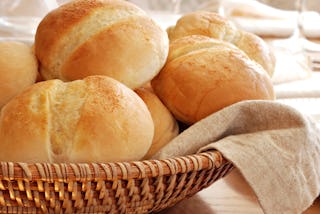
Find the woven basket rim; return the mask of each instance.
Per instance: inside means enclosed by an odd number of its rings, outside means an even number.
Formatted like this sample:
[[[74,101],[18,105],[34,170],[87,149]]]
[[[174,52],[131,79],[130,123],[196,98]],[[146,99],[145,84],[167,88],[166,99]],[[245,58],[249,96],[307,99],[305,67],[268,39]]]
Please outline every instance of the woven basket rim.
[[[229,161],[223,157],[219,151],[214,150],[205,152],[189,155],[157,160],[155,159],[138,161],[118,162],[96,163],[34,163],[12,162],[0,162],[0,179],[7,180],[29,180],[53,181],[57,180],[66,182],[75,181],[110,180],[124,179],[123,180],[149,178],[154,177],[163,176],[202,170],[205,169],[217,168]]]
[[[224,158],[216,149],[202,153],[158,160],[149,160],[125,162],[103,163],[35,163],[0,162],[0,212],[11,213],[91,213],[125,213],[132,214],[157,212],[172,206],[182,200],[190,197],[226,175],[233,169],[232,163]]]

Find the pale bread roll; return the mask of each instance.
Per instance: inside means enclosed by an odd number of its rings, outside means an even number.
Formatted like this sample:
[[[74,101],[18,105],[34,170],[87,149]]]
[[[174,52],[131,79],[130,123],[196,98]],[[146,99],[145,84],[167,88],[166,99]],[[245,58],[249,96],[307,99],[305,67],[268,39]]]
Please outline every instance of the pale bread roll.
[[[150,148],[144,158],[145,159],[149,159],[158,151],[167,144],[175,137],[179,134],[179,128],[178,124],[176,120],[168,109],[161,101],[153,91],[150,85],[142,87],[135,90],[135,91],[142,99],[146,104],[151,114],[154,124],[154,136],[152,144]]]
[[[170,45],[168,60],[165,66],[155,78],[151,82],[153,89],[158,96],[178,120],[187,124],[192,124],[209,115],[227,106],[240,101],[258,99],[273,100],[275,97],[271,79],[264,69],[257,63],[249,58],[244,52],[235,46],[229,43],[203,36],[193,35],[172,41]]]
[[[235,27],[235,26],[232,22],[216,13],[207,11],[196,11],[184,15],[178,20],[175,26],[172,26],[168,32],[170,40],[174,40],[185,36],[196,35],[201,35],[229,42],[236,46],[242,50],[253,60],[260,64],[268,73],[271,77],[273,74],[275,69],[276,59],[274,54],[272,50],[263,39],[252,33],[241,30]]]
[[[43,162],[100,162],[140,160],[146,154],[152,142],[154,131],[154,125],[149,110],[141,98],[132,90],[114,79],[104,76],[91,76],[83,79],[65,83],[59,80],[50,80],[36,83],[10,101],[2,110],[0,118],[0,146],[3,152],[0,153],[0,161]]]
[[[165,63],[168,52],[168,44],[169,42],[167,33],[142,10],[133,4],[122,0],[77,0],[63,5],[47,14],[38,26],[35,38],[35,46],[36,54],[40,62],[40,72],[45,80],[57,78],[66,81],[80,79],[90,75],[107,75],[123,83],[132,89],[137,88],[149,81],[158,73]]]
[[[31,47],[25,44],[20,42],[2,41],[0,44],[0,109],[11,99],[22,91],[29,86],[35,83],[37,77],[38,71],[38,65],[37,60]]]

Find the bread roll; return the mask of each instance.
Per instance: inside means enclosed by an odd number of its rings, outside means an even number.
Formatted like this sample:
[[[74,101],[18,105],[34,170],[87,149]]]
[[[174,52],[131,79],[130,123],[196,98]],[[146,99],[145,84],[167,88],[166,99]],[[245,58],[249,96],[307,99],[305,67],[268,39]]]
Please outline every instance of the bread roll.
[[[165,66],[155,78],[151,82],[153,89],[158,96],[169,109],[174,114],[175,118],[187,124],[192,124],[209,115],[231,104],[244,100],[263,99],[270,100],[274,99],[274,93],[271,79],[264,69],[257,63],[249,58],[245,53],[235,46],[229,43],[203,36],[193,35],[174,40],[170,45],[168,60]]]
[[[0,153],[0,161],[44,162],[98,162],[139,160],[146,154],[152,142],[154,131],[154,125],[148,108],[139,96],[133,91],[119,82],[106,76],[91,76],[86,78],[66,83],[56,79],[36,83],[10,101],[2,110],[0,117],[0,146],[3,152]]]
[[[133,89],[141,86],[150,80],[158,73],[165,63],[168,52],[168,37],[166,31],[147,16],[145,12],[133,4],[122,0],[77,0],[63,5],[49,13],[40,23],[37,29],[35,37],[35,46],[36,54],[40,62],[40,72],[45,80],[57,78],[66,81],[81,79],[90,75],[107,75],[123,83]]]
[[[37,60],[31,47],[23,43],[15,42],[4,41],[0,43],[0,109],[11,99],[22,91],[27,87],[35,83],[37,77],[38,71],[38,65]]]
[[[235,27],[232,22],[216,13],[212,12],[204,11],[197,11],[190,13],[186,14],[180,18],[177,22],[175,26],[171,27],[169,31],[168,30],[170,40],[174,40],[185,36],[194,35],[201,35],[229,42],[236,46],[245,52],[250,58],[258,63],[267,71],[270,76],[274,74],[276,60],[274,54],[268,45],[261,38],[254,34],[239,29]]]
[[[152,144],[149,150],[143,159],[149,159],[158,151],[172,140],[173,138],[177,136],[179,132],[179,128],[178,124],[176,120],[168,109],[154,93],[151,87],[141,87],[135,90],[136,92],[142,99],[146,104],[151,114],[154,124],[154,136]]]

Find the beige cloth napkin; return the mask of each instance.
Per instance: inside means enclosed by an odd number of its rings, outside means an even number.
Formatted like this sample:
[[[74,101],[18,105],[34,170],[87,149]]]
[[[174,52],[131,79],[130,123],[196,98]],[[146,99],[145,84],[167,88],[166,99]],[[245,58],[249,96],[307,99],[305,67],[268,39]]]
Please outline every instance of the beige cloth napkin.
[[[269,101],[242,101],[211,115],[188,128],[161,150],[153,157],[159,159],[197,153],[208,150],[217,149],[238,168],[255,193],[265,213],[270,214],[282,214],[286,213],[295,214],[300,214],[309,207],[320,193],[320,133],[314,121],[291,107],[277,102]]]
[[[283,51],[280,49],[274,48],[274,52],[276,59],[276,64],[274,73],[272,77],[272,82],[276,85],[286,83],[293,82],[301,80],[306,80],[311,78],[313,72],[312,72],[310,66],[309,68],[310,60],[307,56],[302,55],[298,57],[289,52]],[[302,88],[296,88],[296,91],[298,91]],[[269,46],[272,48],[272,45]]]

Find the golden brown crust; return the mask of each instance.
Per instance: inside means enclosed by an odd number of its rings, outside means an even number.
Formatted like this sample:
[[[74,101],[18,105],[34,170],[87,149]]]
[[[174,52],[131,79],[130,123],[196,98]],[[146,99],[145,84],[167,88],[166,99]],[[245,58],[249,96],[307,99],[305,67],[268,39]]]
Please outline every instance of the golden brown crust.
[[[117,22],[108,28],[93,36],[87,41],[76,49],[70,57],[66,61],[61,71],[63,79],[71,80],[80,79],[90,75],[107,75],[124,83],[131,88],[136,88],[151,80],[160,70],[166,59],[167,54],[158,54],[158,50],[164,50],[163,44],[166,43],[163,38],[163,30],[154,25],[152,20],[145,17],[139,16]],[[140,38],[133,42],[131,38]]]
[[[170,48],[169,58],[171,58],[171,53],[184,48],[179,43],[195,46],[194,50],[188,48],[190,51],[180,55],[168,62],[158,75],[151,82],[154,90],[159,97],[175,116],[179,120],[185,123],[190,124],[194,123],[207,116],[227,106],[242,100],[259,99],[266,99],[270,100],[274,99],[274,93],[272,83],[270,78],[260,65],[249,59],[245,53],[236,47],[222,41],[203,37],[203,43],[201,43],[201,36],[191,36],[175,40],[171,43]],[[171,47],[181,47],[177,49]]]
[[[185,36],[196,35],[202,35],[232,43],[242,50],[252,59],[259,63],[267,72],[271,76],[273,75],[275,67],[275,57],[273,53],[269,47],[261,38],[254,34],[248,32],[242,31],[238,29],[227,19],[214,12],[202,11],[198,11],[186,14],[179,19],[174,27],[171,28],[169,32],[169,37],[171,41]]]
[[[8,152],[0,154],[0,160],[7,161],[42,162],[97,162],[118,161],[139,160],[145,155],[152,142],[154,131],[154,125],[148,108],[138,95],[133,91],[117,81],[105,76],[91,76],[84,79],[65,83],[59,80],[50,80],[37,83],[11,101],[4,107],[0,117],[0,146]]]
[[[272,76],[274,72],[275,68],[276,59],[274,54],[268,45],[259,37],[252,33],[243,31],[238,31],[241,32],[241,36],[239,40],[234,42],[234,46],[235,45],[242,50],[253,60],[260,64],[267,72],[270,76]]]
[[[121,1],[99,0],[80,0],[76,1],[72,1],[69,3],[63,5],[47,14],[40,23],[37,29],[35,37],[36,45],[36,50],[37,56],[43,65],[47,66],[51,57],[49,54],[58,50],[57,44],[61,38],[67,36],[68,32],[76,25],[80,23],[81,21],[87,17],[97,9],[105,8],[107,7],[112,8],[120,7],[126,6]],[[112,5],[107,3],[112,2]]]
[[[37,77],[38,71],[38,63],[33,51],[31,47],[23,43],[17,42],[12,42],[4,41],[0,43],[0,109],[13,97],[31,85],[35,83]]]
[[[102,6],[101,2],[88,0],[90,1],[80,1],[76,4],[73,2],[64,5],[59,8],[52,11],[46,16],[43,19],[39,25],[35,37],[36,45],[35,45],[37,56],[43,65],[46,66],[50,57],[49,53],[56,50],[56,45],[60,38],[65,36],[72,27],[79,22],[89,14],[95,8]],[[81,10],[78,9],[81,5]]]
[[[230,43],[220,41],[220,40],[210,38],[210,37],[198,35],[191,35],[185,37],[177,42],[172,42],[170,45],[170,51],[167,58],[167,62],[169,62],[179,57],[190,53],[194,51],[197,51],[202,49],[206,49],[210,47],[215,47],[215,48],[219,47],[223,49],[224,47],[235,48],[237,48],[235,46]]]
[[[46,92],[43,88],[42,83],[37,83],[23,92],[23,96],[19,95],[13,99],[2,109],[0,117],[0,137],[1,139],[0,144],[2,149],[7,152],[0,153],[0,159],[3,161],[20,161],[27,160],[31,162],[44,161],[49,161],[48,150],[49,152],[48,143],[49,135],[48,124],[49,118],[47,102],[48,102]],[[47,90],[55,86],[52,81],[46,83]],[[30,110],[26,110],[26,106],[32,104]],[[37,96],[32,96],[32,94],[37,94]]]
[[[223,17],[216,13],[211,12],[207,11],[196,11],[189,13],[185,14],[179,19],[177,21],[176,25],[172,27],[169,33],[169,38],[171,41],[185,36],[195,35],[199,35],[208,36],[217,39],[224,40],[229,40],[228,42],[236,38],[238,30],[233,24]]]
[[[141,87],[135,90],[135,91],[142,99],[146,104],[151,114],[155,127],[155,131],[153,141],[151,146],[144,158],[147,159],[151,157],[158,151],[172,140],[173,138],[177,136],[179,132],[179,128],[178,124],[176,120],[168,109],[161,101],[153,91],[150,85],[145,87]]]
[[[86,76],[99,74],[111,76],[122,82],[131,88],[137,88],[154,77],[159,71],[164,64],[168,53],[168,37],[165,31],[145,14],[145,12],[131,3],[125,1],[109,0],[81,0],[72,2],[62,6],[51,12],[43,19],[38,28],[35,38],[35,46],[36,54],[41,64],[40,69],[42,75],[44,79],[53,79],[57,78],[66,81],[84,78]]]

